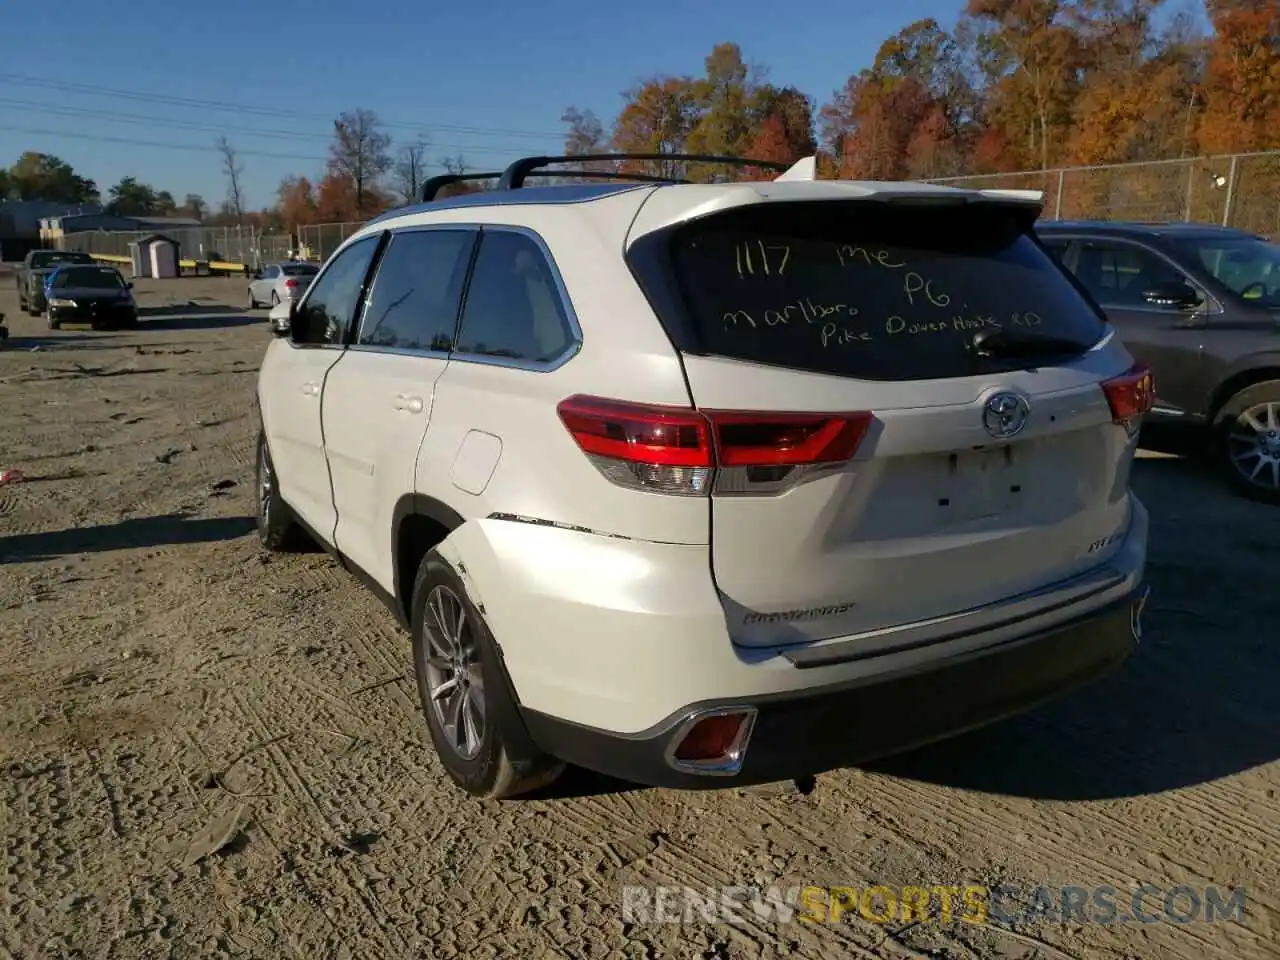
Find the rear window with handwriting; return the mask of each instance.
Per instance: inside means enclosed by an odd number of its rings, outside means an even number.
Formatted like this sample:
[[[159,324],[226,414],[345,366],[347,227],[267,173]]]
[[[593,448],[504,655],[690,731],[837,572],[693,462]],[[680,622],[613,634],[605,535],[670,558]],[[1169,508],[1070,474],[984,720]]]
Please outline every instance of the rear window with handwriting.
[[[889,204],[764,204],[690,224],[675,240],[674,265],[700,348],[706,353],[817,372],[877,380],[917,380],[976,375],[1068,359],[1094,346],[1106,328],[1098,315],[1049,256],[1024,233],[1024,215],[994,207],[896,208]]]

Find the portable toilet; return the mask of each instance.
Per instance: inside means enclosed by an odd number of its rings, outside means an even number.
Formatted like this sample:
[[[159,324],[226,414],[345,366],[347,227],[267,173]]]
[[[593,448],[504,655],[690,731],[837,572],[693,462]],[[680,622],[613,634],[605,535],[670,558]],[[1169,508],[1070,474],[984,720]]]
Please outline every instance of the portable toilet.
[[[129,251],[132,274],[133,279],[151,277],[151,264],[149,252],[147,245],[144,241],[134,241],[129,243]]]
[[[161,235],[156,235],[147,238],[143,241],[147,246],[150,262],[150,276],[154,278],[175,278],[180,275],[179,264],[178,246],[177,242]]]

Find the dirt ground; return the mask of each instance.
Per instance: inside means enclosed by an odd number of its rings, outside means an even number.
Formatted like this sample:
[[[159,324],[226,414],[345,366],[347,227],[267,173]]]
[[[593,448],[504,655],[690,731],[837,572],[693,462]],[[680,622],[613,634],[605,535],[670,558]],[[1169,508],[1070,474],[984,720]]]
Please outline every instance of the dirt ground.
[[[0,469],[21,468],[26,482],[0,487],[0,864],[0,958],[250,957],[255,958],[547,957],[1226,958],[1280,957],[1280,592],[1280,511],[1237,499],[1186,459],[1146,458],[1136,466],[1134,484],[1153,514],[1150,576],[1154,591],[1142,648],[1124,670],[1072,697],[1000,725],[865,769],[829,773],[800,789],[690,793],[634,788],[575,771],[547,797],[499,804],[467,800],[444,779],[420,719],[407,640],[372,596],[322,554],[266,558],[252,535],[256,368],[269,339],[264,312],[246,313],[243,284],[230,280],[139,281],[138,296],[149,315],[136,333],[50,332],[17,311],[11,279],[0,276],[0,302],[13,336],[0,353]],[[1223,886],[1247,888],[1243,923],[874,923],[850,913],[841,924],[782,923],[748,914],[744,924],[622,922],[623,885],[879,885]]]

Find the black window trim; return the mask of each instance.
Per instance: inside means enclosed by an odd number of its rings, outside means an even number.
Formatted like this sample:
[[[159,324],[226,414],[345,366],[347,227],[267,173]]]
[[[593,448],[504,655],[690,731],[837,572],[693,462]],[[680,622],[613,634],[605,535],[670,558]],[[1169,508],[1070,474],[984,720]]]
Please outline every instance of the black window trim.
[[[456,343],[467,289],[479,244],[480,226],[476,224],[443,222],[400,228],[386,231],[386,237],[373,265],[375,269],[371,276],[366,279],[365,291],[358,308],[358,319],[353,325],[349,341],[349,350],[362,353],[449,359],[453,356],[452,350],[444,351],[362,344],[358,342],[368,308],[376,288],[384,256],[397,235],[445,231],[472,233],[471,246],[466,255],[468,259],[451,332],[451,344]]]
[[[375,275],[388,239],[388,233],[384,230],[355,235],[332,254],[312,281],[303,297],[292,310],[295,315],[305,309],[313,292],[319,286],[319,282],[343,253],[362,242],[373,239],[374,251],[365,273],[353,316],[349,322],[343,339],[336,343],[298,343],[288,337],[287,341],[292,348],[312,350],[316,349],[345,350],[350,346],[353,334],[364,311],[371,279]]]
[[[561,353],[551,359],[542,361],[523,360],[457,351],[452,352],[450,356],[453,361],[501,367],[529,372],[550,373],[564,366],[580,352],[583,344],[583,334],[577,315],[555,258],[543,237],[531,228],[521,225],[497,223],[484,223],[479,225],[481,235],[474,249],[462,297],[458,323],[455,328],[454,343],[458,342],[472,278],[483,245],[485,232],[504,232],[520,234],[532,240],[539,249],[551,273],[570,332],[570,341]]]
[[[1196,313],[1201,316],[1217,316],[1226,312],[1223,304],[1213,291],[1182,264],[1158,248],[1138,239],[1126,236],[1100,235],[1087,232],[1055,231],[1046,234],[1042,239],[1053,239],[1066,240],[1070,242],[1069,259],[1063,259],[1064,266],[1070,264],[1068,268],[1078,282],[1078,276],[1075,272],[1081,245],[1089,243],[1110,243],[1139,249],[1160,259],[1184,277],[1190,285],[1200,292],[1206,299],[1206,307]],[[1145,313],[1161,316],[1188,316],[1187,311],[1153,305],[1141,306],[1126,304],[1116,304],[1108,305],[1106,301],[1098,300],[1090,291],[1090,296],[1094,298],[1104,310],[1118,310]]]

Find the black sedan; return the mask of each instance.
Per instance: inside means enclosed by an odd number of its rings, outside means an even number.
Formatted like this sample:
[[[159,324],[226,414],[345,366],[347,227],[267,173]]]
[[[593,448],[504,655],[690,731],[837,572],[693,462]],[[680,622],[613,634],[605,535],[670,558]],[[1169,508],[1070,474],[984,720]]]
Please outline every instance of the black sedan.
[[[137,307],[131,292],[132,284],[128,283],[117,269],[108,265],[63,265],[53,272],[46,282],[45,292],[46,300],[45,314],[50,328],[57,329],[67,323],[88,323],[95,329],[115,329],[134,326],[137,322]]]
[[[1218,460],[1227,478],[1245,495],[1280,505],[1280,246],[1244,231],[1196,223],[1045,222],[1037,225],[1037,235],[1099,305],[1133,356],[1152,367],[1157,397],[1150,421],[1178,425],[1205,438],[1205,448]]]

